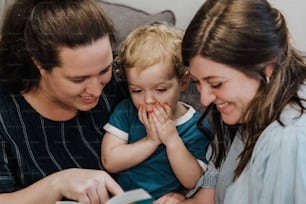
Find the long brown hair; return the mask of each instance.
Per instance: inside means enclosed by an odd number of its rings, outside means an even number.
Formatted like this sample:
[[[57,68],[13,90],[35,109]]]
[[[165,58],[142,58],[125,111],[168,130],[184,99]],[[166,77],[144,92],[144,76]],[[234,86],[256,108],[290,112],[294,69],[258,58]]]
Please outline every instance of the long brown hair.
[[[299,98],[297,93],[301,85],[304,84],[306,76],[306,66],[302,59],[293,48],[289,42],[289,35],[285,19],[282,14],[265,0],[207,0],[198,11],[187,28],[183,41],[182,50],[183,61],[188,65],[190,60],[197,55],[228,65],[240,71],[249,76],[260,80],[260,85],[254,98],[249,105],[248,110],[243,121],[248,121],[240,125],[241,136],[245,143],[245,147],[240,156],[240,160],[235,173],[236,177],[240,175],[250,159],[256,142],[265,128],[274,121],[277,121],[283,125],[279,116],[286,105],[293,104],[300,108],[301,115],[305,110],[301,102],[306,100]],[[214,159],[217,166],[219,167],[224,159],[228,148],[231,141],[226,133],[226,129],[227,125],[222,122],[220,115],[216,110],[212,112],[213,123],[217,133],[217,143],[213,144],[214,150]],[[265,66],[269,63],[273,63],[274,69],[272,76],[268,84],[263,73]]]

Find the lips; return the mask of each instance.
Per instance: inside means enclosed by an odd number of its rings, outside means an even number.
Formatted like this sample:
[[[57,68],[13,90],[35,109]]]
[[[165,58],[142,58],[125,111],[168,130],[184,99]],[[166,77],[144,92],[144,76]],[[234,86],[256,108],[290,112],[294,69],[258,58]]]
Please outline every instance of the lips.
[[[87,96],[86,97],[82,96],[81,98],[82,102],[86,104],[90,104],[94,103],[99,99],[97,97]]]
[[[216,104],[216,106],[219,112],[225,111],[223,110],[227,107],[229,103],[227,102],[224,103]]]

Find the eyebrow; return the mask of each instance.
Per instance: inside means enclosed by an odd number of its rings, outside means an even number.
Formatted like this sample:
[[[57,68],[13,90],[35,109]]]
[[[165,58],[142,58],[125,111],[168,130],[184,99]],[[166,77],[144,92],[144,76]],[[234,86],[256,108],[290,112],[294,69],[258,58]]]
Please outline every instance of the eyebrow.
[[[67,76],[67,78],[71,79],[82,78],[86,78],[90,76],[91,75],[82,75],[78,76]],[[110,68],[113,64],[113,60],[112,62],[100,71],[99,74]]]
[[[208,77],[201,78],[201,80],[205,80],[206,81],[216,78],[220,78],[222,77],[212,76],[206,76]],[[195,81],[196,77],[194,76],[190,73],[189,72],[191,79],[194,79]]]

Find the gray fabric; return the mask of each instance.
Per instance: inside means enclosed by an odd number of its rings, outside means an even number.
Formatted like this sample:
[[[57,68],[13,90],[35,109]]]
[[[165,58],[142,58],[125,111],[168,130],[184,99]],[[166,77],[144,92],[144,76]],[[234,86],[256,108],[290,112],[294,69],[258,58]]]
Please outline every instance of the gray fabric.
[[[176,25],[176,20],[175,15],[171,10],[166,10],[153,14],[148,13],[122,4],[112,3],[100,0],[96,0],[97,2],[108,15],[112,20],[117,31],[117,46],[126,36],[130,32],[135,28],[141,25],[150,24],[156,22],[166,22],[171,25]],[[13,4],[17,0],[0,0],[0,25],[2,28],[3,18],[4,20],[4,15],[8,7]]]
[[[171,25],[175,25],[176,22],[175,15],[171,10],[165,10],[158,13],[152,14],[124,5],[115,3],[110,3],[105,1],[97,0],[98,3],[107,14],[112,19],[114,26],[117,31],[117,41],[116,48],[120,42],[134,29],[139,26],[147,24],[151,24],[157,22],[166,22]]]

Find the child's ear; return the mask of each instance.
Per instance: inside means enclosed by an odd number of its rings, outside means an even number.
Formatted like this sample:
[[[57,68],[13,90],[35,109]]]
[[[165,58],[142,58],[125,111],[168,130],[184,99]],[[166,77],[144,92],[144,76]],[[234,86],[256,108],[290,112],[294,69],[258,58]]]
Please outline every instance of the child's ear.
[[[180,81],[181,91],[184,91],[188,86],[190,79],[189,71],[186,71],[183,76],[181,80]]]

